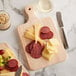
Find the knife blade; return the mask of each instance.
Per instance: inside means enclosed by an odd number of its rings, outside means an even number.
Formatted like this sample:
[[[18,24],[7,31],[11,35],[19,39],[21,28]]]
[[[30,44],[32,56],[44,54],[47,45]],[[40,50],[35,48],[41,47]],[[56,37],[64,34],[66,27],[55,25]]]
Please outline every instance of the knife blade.
[[[61,12],[56,12],[56,16],[59,27],[59,28],[61,39],[65,49],[68,49],[69,48],[67,40],[65,35],[64,28],[63,29],[64,25],[62,19],[62,17]]]
[[[15,76],[20,76],[22,71],[22,67],[21,65],[17,71],[16,70]]]

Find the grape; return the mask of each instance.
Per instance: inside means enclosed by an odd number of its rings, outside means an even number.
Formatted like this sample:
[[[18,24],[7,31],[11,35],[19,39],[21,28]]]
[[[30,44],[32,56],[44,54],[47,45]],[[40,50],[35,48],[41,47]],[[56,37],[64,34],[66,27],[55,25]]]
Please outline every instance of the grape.
[[[0,59],[2,59],[2,56],[0,54]]]

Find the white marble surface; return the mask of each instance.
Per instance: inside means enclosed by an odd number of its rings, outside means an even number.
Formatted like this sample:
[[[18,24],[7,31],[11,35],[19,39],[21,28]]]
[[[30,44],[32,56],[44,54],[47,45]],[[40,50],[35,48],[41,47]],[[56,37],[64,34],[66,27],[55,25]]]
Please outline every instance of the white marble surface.
[[[51,0],[53,3],[54,7],[52,12],[48,13],[39,13],[42,15],[39,15],[38,11],[37,13],[39,16],[40,17],[51,16],[55,24],[56,27],[57,25],[56,16],[56,12],[59,11],[61,11],[63,16],[64,27],[66,35],[69,45],[69,49],[67,50],[66,50],[68,54],[68,58],[65,62],[61,63],[51,66],[48,67],[40,70],[39,71],[35,71],[31,72],[29,71],[31,76],[76,76],[76,0]],[[14,51],[17,55],[20,60],[21,60],[21,55],[19,51],[21,50],[19,46],[20,43],[19,40],[16,29],[18,25],[23,24],[25,21],[25,19],[23,15],[23,10],[25,6],[36,1],[39,1],[37,0],[0,0],[0,10],[3,10],[7,11],[10,15],[11,21],[11,25],[10,29],[9,29],[6,31],[0,31],[0,43],[2,42],[6,42],[11,45],[14,50]]]

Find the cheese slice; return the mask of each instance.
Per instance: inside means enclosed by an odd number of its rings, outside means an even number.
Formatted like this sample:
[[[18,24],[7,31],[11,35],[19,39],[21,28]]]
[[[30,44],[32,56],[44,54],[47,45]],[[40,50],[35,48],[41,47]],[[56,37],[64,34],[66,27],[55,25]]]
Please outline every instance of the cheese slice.
[[[24,37],[28,39],[35,40],[35,35],[32,33],[27,31],[24,35]]]
[[[55,46],[51,46],[47,41],[47,52],[50,53],[58,53],[57,47]]]
[[[33,34],[35,33],[35,28],[36,27],[32,26],[30,27],[25,31],[27,31]]]
[[[58,51],[56,47],[57,46],[53,46],[49,44],[51,43],[47,42],[46,46],[43,51],[42,54],[42,56],[46,59],[50,61],[56,54],[57,52],[58,54]]]
[[[35,38],[35,30],[34,26],[32,26],[26,30],[24,34],[24,37],[28,39],[34,40]]]
[[[42,54],[42,56],[46,59],[50,61],[54,56],[54,52],[50,51],[52,52],[50,54],[47,50],[47,46],[46,46],[43,51]]]
[[[6,59],[9,55],[10,56],[13,58],[15,58],[14,54],[12,52],[8,52],[11,51],[11,50],[7,48],[6,47],[5,52],[3,55]]]
[[[51,38],[53,39],[49,39],[49,43],[53,46],[58,46],[59,45],[59,41],[55,38]]]
[[[41,26],[40,24],[36,24],[34,25],[35,27],[35,41],[37,42],[38,41],[40,32]]]
[[[54,56],[54,53],[49,54],[49,52],[48,54],[46,50],[45,49],[42,53],[42,56],[46,59],[50,61]]]

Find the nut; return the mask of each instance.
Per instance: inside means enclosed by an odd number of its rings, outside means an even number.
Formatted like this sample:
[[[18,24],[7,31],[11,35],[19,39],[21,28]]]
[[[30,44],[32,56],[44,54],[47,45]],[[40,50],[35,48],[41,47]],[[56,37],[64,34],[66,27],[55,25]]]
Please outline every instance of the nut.
[[[7,23],[7,22],[9,19],[8,15],[3,13],[1,13],[0,16],[0,24],[4,24]]]

